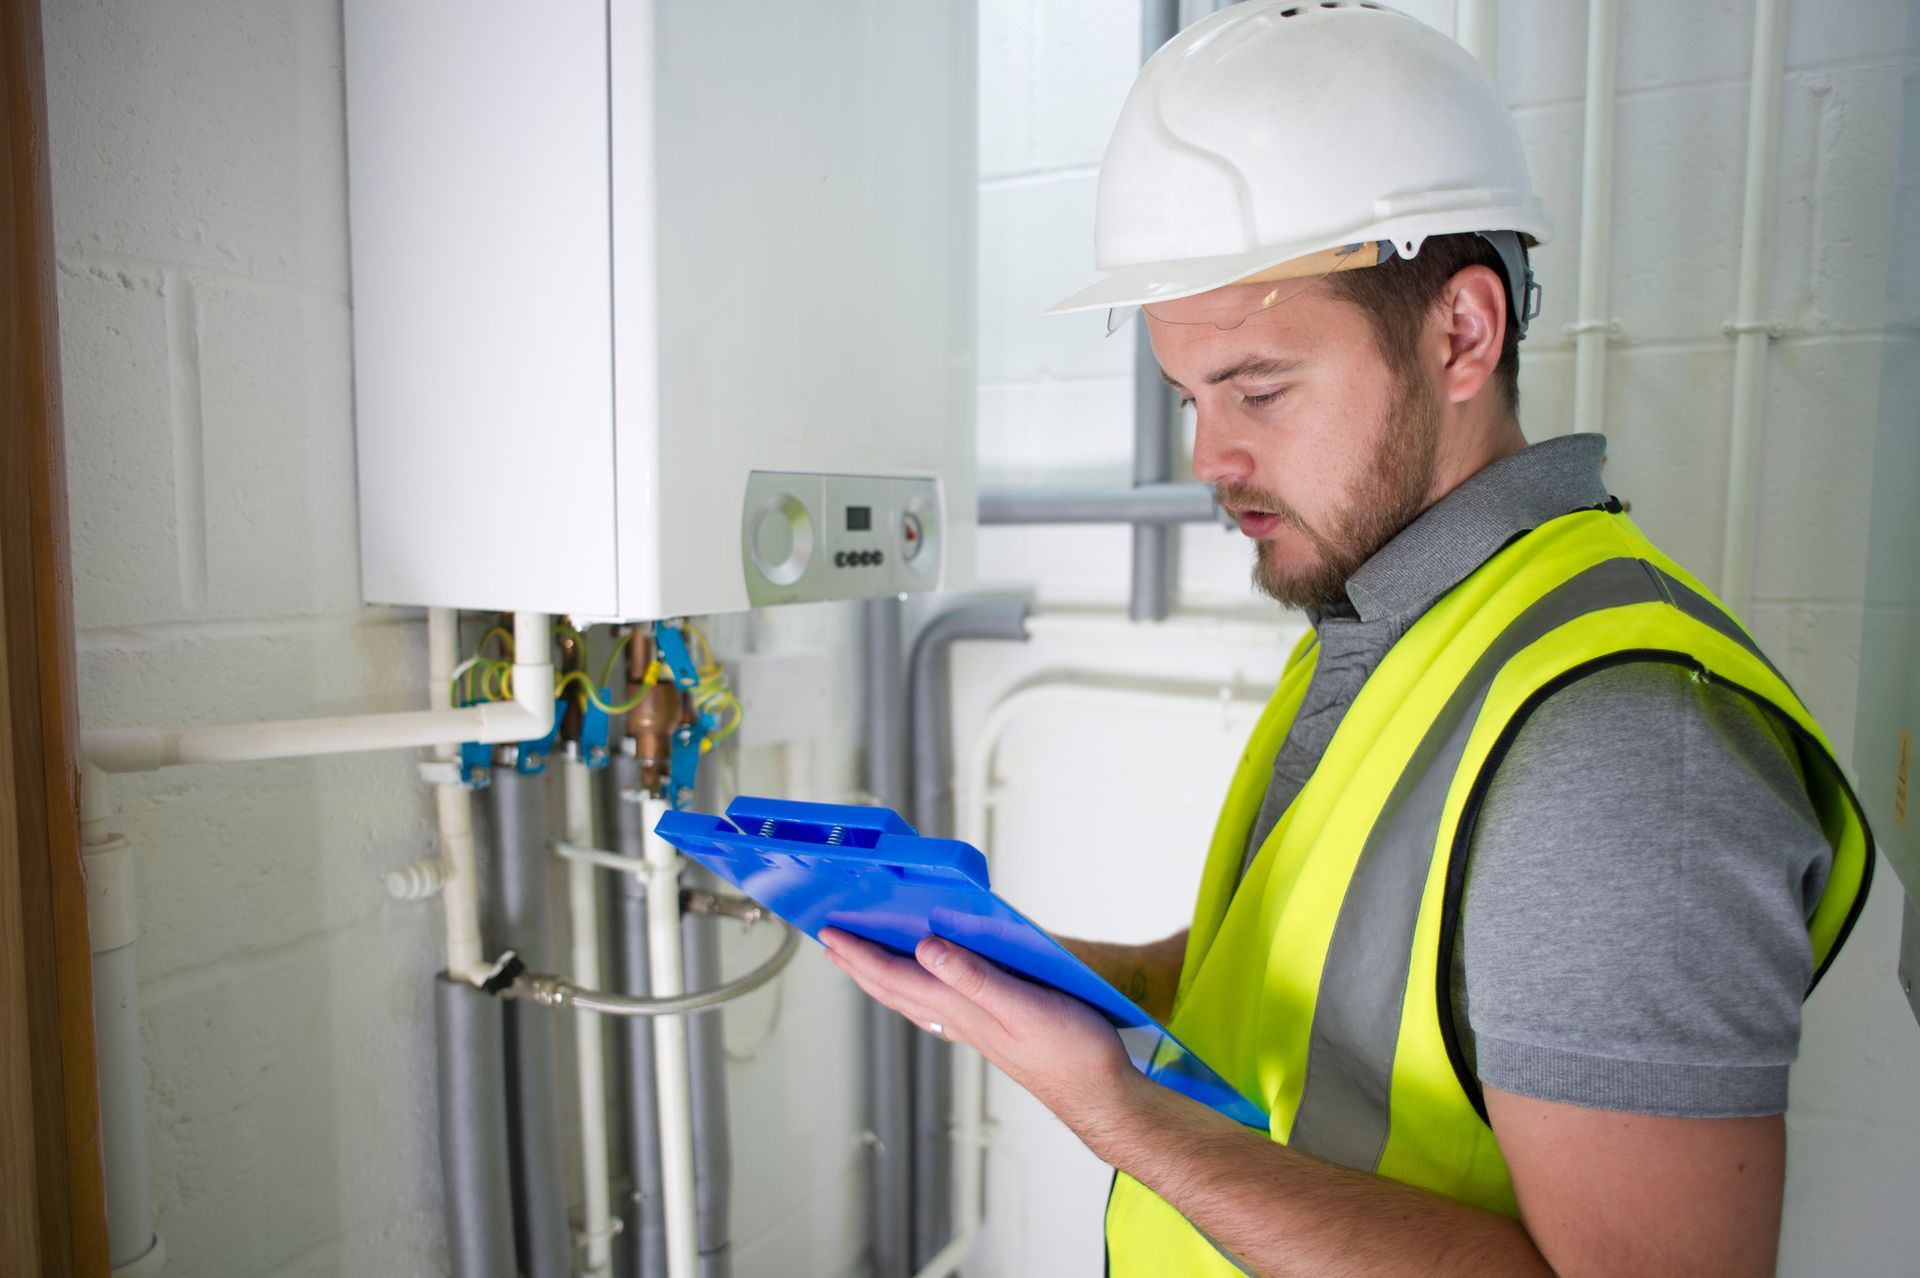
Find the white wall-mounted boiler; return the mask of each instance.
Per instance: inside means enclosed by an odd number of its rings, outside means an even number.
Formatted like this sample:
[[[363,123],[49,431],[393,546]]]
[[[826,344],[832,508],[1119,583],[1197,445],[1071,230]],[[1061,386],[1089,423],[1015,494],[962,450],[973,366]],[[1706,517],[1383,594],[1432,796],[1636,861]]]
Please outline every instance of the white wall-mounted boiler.
[[[615,0],[596,4],[528,5],[510,0],[347,0],[345,8],[355,379],[364,597],[370,602],[564,613],[587,619],[642,619],[963,585],[970,575],[973,533],[974,35],[971,5],[880,0]]]

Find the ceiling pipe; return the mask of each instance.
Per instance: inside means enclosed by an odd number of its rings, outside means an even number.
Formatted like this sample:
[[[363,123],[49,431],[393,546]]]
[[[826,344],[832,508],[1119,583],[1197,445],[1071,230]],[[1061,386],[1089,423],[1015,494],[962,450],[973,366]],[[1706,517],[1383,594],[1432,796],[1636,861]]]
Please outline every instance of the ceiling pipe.
[[[606,1081],[603,1023],[597,1016],[575,1017],[575,1065],[579,1111],[582,1200],[579,1239],[584,1262],[580,1271],[582,1278],[611,1278],[614,1232],[611,1195],[610,1134]],[[572,860],[566,866],[571,942],[570,979],[586,989],[602,988],[601,906],[595,865]],[[593,775],[577,752],[563,761],[565,833],[568,841],[589,845],[593,838]]]
[[[1604,432],[1608,345],[1620,328],[1610,315],[1609,288],[1617,36],[1617,0],[1590,0],[1587,57],[1577,319],[1566,327],[1576,343],[1573,431]]]
[[[1134,442],[1133,481],[1136,488],[1165,484],[1173,476],[1173,438],[1176,421],[1174,394],[1164,379],[1152,346],[1144,314],[1137,322],[1133,374],[1134,396]],[[1161,621],[1171,611],[1178,540],[1172,528],[1160,521],[1133,523],[1129,607],[1132,621]],[[1180,0],[1142,0],[1140,61],[1142,65],[1180,30]]]
[[[144,1278],[165,1266],[166,1248],[156,1228],[149,1165],[136,952],[138,936],[132,843],[117,830],[105,776],[89,766],[82,788],[82,847],[93,970],[92,987],[101,1115],[100,1132],[109,1259],[117,1278]]]
[[[876,1000],[861,999],[866,1108],[868,1252],[874,1278],[906,1278],[912,1271],[912,1175],[913,1107],[911,1025]],[[864,600],[859,606],[862,683],[862,789],[878,805],[911,812],[903,605],[896,596]]]
[[[1722,552],[1721,599],[1736,615],[1743,615],[1750,601],[1758,467],[1758,436],[1763,423],[1767,344],[1781,330],[1765,318],[1766,278],[1772,228],[1781,81],[1784,73],[1783,6],[1779,0],[1758,0],[1755,16],[1736,317],[1724,329],[1735,341],[1732,414],[1728,456],[1727,500]]]
[[[1148,483],[1129,488],[1015,488],[983,489],[979,496],[979,521],[980,525],[1131,524],[1137,527],[1222,522],[1222,517],[1211,486],[1198,483]]]
[[[1456,0],[1455,21],[1455,39],[1479,60],[1490,76],[1497,76],[1498,62],[1498,0]]]
[[[668,1278],[697,1278],[699,1270],[690,1070],[686,1014],[656,1015],[652,1020],[658,1126]],[[657,833],[658,819],[671,805],[642,792],[632,797],[640,806],[648,928],[650,995],[656,999],[676,999],[686,995],[679,884],[683,862],[677,850]],[[593,1004],[576,996],[575,1004],[592,1009]]]
[[[478,873],[470,789],[461,780],[457,766],[458,745],[448,742],[435,746],[435,758],[439,766],[434,788],[439,842],[439,862],[448,973],[456,979],[478,984],[490,974],[480,935]],[[452,676],[458,661],[458,612],[452,609],[434,608],[428,610],[429,705],[435,709],[450,705]]]

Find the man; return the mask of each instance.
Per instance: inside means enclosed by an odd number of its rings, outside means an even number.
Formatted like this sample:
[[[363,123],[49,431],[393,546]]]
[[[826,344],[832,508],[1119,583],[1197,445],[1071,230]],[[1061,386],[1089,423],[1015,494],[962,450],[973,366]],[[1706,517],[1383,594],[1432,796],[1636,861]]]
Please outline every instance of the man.
[[[1517,343],[1534,305],[1523,244],[1547,237],[1514,129],[1485,74],[1448,40],[1378,5],[1238,4],[1171,41],[1143,70],[1102,165],[1098,235],[1104,279],[1063,307],[1140,304],[1164,376],[1197,411],[1193,467],[1254,543],[1256,584],[1314,621],[1252,737],[1224,804],[1189,931],[1150,946],[1068,943],[1272,1117],[1252,1130],[1144,1078],[1098,1015],[933,938],[909,961],[832,932],[829,955],[870,993],[918,1023],[979,1049],[1117,1169],[1106,1226],[1112,1274],[1771,1274],[1781,1218],[1787,1068],[1797,1049],[1800,1003],[1857,915],[1873,854],[1863,819],[1814,720],[1736,622],[1636,529],[1602,485],[1598,436],[1526,444],[1517,421]]]

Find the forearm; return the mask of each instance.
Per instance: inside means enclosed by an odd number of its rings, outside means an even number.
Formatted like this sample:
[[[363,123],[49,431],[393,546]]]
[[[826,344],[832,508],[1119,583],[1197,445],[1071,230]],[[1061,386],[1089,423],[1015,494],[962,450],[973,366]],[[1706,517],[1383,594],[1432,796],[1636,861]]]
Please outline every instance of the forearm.
[[[1366,1275],[1479,1276],[1490,1274],[1553,1274],[1518,1221],[1380,1177],[1330,1164],[1292,1150],[1160,1086],[1141,1080],[1108,1124],[1080,1134],[1099,1157],[1152,1189],[1253,1273],[1268,1278],[1303,1275],[1325,1278]]]
[[[1164,1022],[1170,1014],[1185,950],[1187,931],[1183,931],[1158,941],[1137,945],[1092,941],[1061,937],[1055,939],[1105,980],[1153,1017]]]

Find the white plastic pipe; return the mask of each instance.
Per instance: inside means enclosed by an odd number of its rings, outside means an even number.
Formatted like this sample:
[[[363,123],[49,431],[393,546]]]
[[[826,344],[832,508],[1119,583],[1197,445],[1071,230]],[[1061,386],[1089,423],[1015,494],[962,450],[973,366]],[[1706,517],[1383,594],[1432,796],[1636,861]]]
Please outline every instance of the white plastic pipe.
[[[1576,352],[1573,431],[1599,432],[1605,429],[1605,399],[1608,347],[1613,331],[1609,297],[1617,36],[1617,8],[1615,0],[1589,0],[1588,56],[1587,60],[1577,318],[1567,329],[1575,336]]]
[[[583,1174],[582,1230],[585,1256],[584,1274],[591,1278],[604,1278],[612,1272],[611,1181],[602,1017],[588,1015],[574,1016]],[[567,864],[572,945],[571,979],[585,989],[602,989],[600,920],[595,866],[572,859]],[[575,757],[564,762],[564,822],[567,841],[582,846],[591,846],[593,835],[591,774],[583,761]]]
[[[698,1252],[690,1078],[685,1014],[653,1017],[656,1085],[668,1278],[697,1278]],[[677,851],[654,831],[660,817],[671,805],[643,794],[636,799],[641,805],[646,866],[650,993],[659,998],[685,992],[679,898],[681,860]]]
[[[131,843],[111,827],[111,801],[107,794],[108,778],[100,770],[88,767],[83,783],[83,854],[92,958],[92,988],[99,1083],[109,1258],[115,1278],[139,1278],[160,1272],[167,1254],[155,1228],[148,1155],[136,953],[138,936]]]
[[[1479,60],[1490,76],[1497,75],[1498,43],[1498,0],[1456,0],[1455,23],[1456,40]]]
[[[142,771],[183,764],[233,762],[385,749],[416,748],[468,741],[503,743],[541,738],[550,731],[554,716],[553,670],[549,655],[549,616],[543,613],[515,613],[515,657],[512,700],[476,707],[187,728],[144,727],[87,732],[82,738],[86,759],[107,772]]]
[[[1146,643],[1240,645],[1269,649],[1296,640],[1304,624],[1268,620],[1257,620],[1226,613],[1181,612],[1147,628],[1132,621],[1124,610],[1086,609],[1031,612],[1024,623],[1029,638],[1059,637],[1075,641],[1124,640]]]
[[[1131,686],[1118,682],[1094,682],[1085,677],[1068,676],[1027,684],[994,705],[973,747],[960,782],[958,838],[983,850],[990,843],[991,780],[993,760],[1001,739],[1015,719],[1038,708],[1119,709],[1142,721],[1145,717],[1176,713],[1226,714],[1238,709],[1257,715],[1264,702],[1236,694],[1230,687],[1212,684]],[[954,1093],[954,1237],[916,1274],[916,1278],[947,1278],[958,1273],[977,1241],[982,1222],[986,1145],[984,1110],[985,1062],[977,1052],[964,1047],[956,1049]]]
[[[487,974],[479,926],[479,893],[477,860],[470,794],[456,777],[442,779],[434,786],[442,871],[442,895],[448,974],[458,980],[479,981]],[[436,708],[450,705],[452,675],[458,659],[458,612],[452,609],[434,608],[428,610],[429,706]],[[450,742],[435,746],[436,758],[450,766],[458,759],[458,747]]]
[[[1770,246],[1783,59],[1783,6],[1780,0],[1759,0],[1756,7],[1749,104],[1746,170],[1736,317],[1727,327],[1735,341],[1732,420],[1729,446],[1726,518],[1723,541],[1721,599],[1737,614],[1744,613],[1750,598],[1758,461],[1758,437],[1763,420],[1766,349],[1773,328],[1764,317],[1766,269]]]

